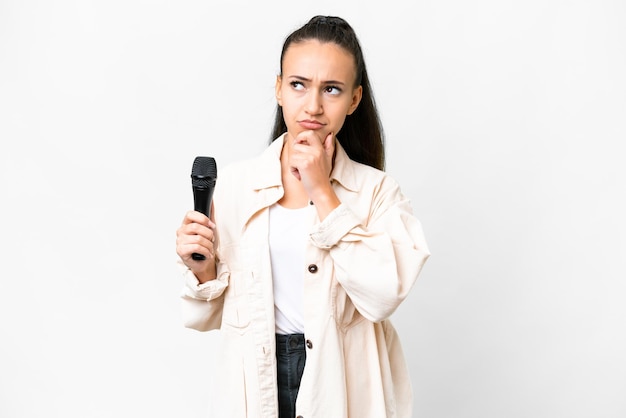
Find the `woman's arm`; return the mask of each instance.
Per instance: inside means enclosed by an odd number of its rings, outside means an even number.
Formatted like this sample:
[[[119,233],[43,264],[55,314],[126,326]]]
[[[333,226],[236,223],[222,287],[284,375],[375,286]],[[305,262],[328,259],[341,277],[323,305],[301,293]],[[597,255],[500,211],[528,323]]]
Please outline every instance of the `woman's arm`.
[[[334,264],[336,279],[342,286],[360,313],[370,321],[379,322],[389,317],[406,297],[413,286],[425,262],[430,255],[419,220],[413,215],[410,203],[402,194],[394,181],[387,177],[374,193],[368,214],[360,216],[345,202],[333,211],[316,229],[311,235],[311,240],[317,247],[328,250]]]

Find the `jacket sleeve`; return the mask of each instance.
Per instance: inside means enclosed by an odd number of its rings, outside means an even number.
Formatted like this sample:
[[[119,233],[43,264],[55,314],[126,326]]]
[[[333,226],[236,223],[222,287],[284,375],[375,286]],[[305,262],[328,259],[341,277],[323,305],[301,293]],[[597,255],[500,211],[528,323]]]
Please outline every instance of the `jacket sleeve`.
[[[228,284],[228,274],[218,274],[218,278],[201,284],[191,270],[190,270],[179,260],[177,263],[182,271],[184,282],[184,286],[181,292],[181,313],[184,326],[190,328],[200,331],[207,331],[220,328],[221,324],[224,299],[224,291]]]
[[[359,216],[357,211],[344,202],[314,228],[310,236],[313,245],[328,251],[333,262],[336,278],[360,313],[371,322],[379,322],[389,317],[406,297],[413,286],[424,264],[430,255],[419,220],[413,215],[410,203],[402,194],[396,182],[387,176],[373,193],[368,212]]]

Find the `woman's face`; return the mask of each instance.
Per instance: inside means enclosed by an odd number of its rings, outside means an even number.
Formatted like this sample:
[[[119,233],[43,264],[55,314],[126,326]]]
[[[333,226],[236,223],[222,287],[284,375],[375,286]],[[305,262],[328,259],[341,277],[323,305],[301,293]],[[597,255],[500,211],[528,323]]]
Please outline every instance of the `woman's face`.
[[[293,138],[303,131],[314,130],[322,140],[330,132],[336,135],[344,123],[346,116],[354,112],[360,101],[362,93],[361,85],[355,87],[356,73],[354,57],[335,43],[321,43],[315,39],[291,44],[284,55],[282,65],[282,75],[276,78],[276,98],[281,107],[289,135]]]

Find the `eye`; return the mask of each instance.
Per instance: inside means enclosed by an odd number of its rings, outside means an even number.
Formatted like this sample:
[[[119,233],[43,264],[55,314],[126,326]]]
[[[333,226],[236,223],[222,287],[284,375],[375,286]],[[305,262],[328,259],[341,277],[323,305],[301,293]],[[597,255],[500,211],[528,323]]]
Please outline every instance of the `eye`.
[[[339,87],[330,85],[328,87],[327,85],[324,89],[325,92],[331,95],[339,95],[342,91]]]
[[[291,81],[290,83],[291,87],[295,90],[303,90],[304,88],[304,86],[302,82],[298,81]]]

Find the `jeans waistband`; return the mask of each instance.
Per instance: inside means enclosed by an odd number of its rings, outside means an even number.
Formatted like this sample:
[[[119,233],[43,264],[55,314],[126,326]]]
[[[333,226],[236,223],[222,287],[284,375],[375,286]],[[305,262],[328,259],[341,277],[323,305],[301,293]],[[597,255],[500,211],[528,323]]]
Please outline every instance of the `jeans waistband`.
[[[276,334],[276,347],[277,353],[282,353],[284,354],[294,352],[305,351],[305,343],[304,334]]]

